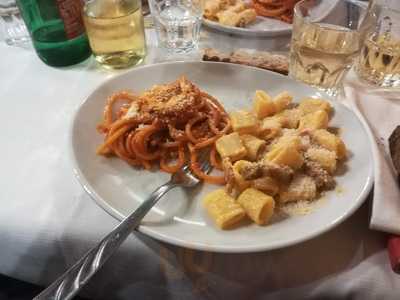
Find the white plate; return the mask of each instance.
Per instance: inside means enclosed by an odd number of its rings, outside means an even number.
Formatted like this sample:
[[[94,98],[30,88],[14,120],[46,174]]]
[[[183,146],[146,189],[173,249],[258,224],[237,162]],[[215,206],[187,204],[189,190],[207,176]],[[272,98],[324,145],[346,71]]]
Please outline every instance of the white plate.
[[[169,82],[184,74],[202,89],[219,99],[228,111],[249,107],[255,90],[264,89],[273,95],[287,89],[297,100],[307,96],[328,97],[315,89],[278,74],[250,67],[223,63],[189,62],[174,62],[140,67],[115,77],[99,86],[86,100],[76,113],[71,132],[72,153],[76,174],[85,189],[97,203],[113,216],[120,220],[134,210],[142,200],[157,187],[169,179],[168,174],[135,169],[119,159],[102,157],[95,154],[95,149],[102,141],[102,136],[96,132],[96,125],[100,122],[106,98],[115,91],[128,88],[138,92],[149,88],[153,85]],[[202,197],[208,192],[219,187],[206,184],[192,190],[175,189],[168,193],[146,217],[139,229],[142,232],[169,243],[191,248],[221,252],[249,252],[267,250],[291,245],[314,237],[330,229],[351,215],[362,203],[368,194],[372,183],[372,157],[370,144],[366,133],[357,117],[348,109],[339,103],[330,101],[336,111],[332,120],[332,126],[343,128],[342,136],[351,154],[346,164],[347,171],[337,177],[338,186],[342,189],[341,193],[334,191],[327,193],[321,206],[313,213],[303,216],[290,217],[263,227],[251,225],[228,231],[219,230],[208,217],[201,204]]]
[[[268,36],[272,37],[273,36],[283,35],[291,33],[292,29],[292,25],[279,20],[264,17],[260,16],[257,16],[256,21],[250,24],[245,27],[235,27],[231,26],[223,25],[215,21],[213,21],[203,18],[203,24],[207,26],[216,30],[231,34],[251,36],[257,37]]]
[[[292,30],[292,25],[276,19],[258,16],[255,22],[250,24],[243,28],[223,25],[217,22],[203,18],[203,24],[211,28],[224,32],[231,34],[242,35],[257,37],[275,36],[289,34]],[[314,12],[318,16],[314,21],[319,21],[323,19],[335,8],[337,4],[340,0],[333,0],[329,2],[323,2],[318,6]]]

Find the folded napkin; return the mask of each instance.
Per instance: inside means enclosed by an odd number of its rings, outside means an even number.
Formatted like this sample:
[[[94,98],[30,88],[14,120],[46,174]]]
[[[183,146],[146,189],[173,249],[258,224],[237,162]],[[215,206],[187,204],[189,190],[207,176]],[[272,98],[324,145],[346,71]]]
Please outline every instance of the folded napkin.
[[[377,89],[360,82],[354,73],[351,73],[346,81],[345,88],[345,96],[344,100],[356,113],[364,117],[367,124],[367,131],[371,132],[374,162],[374,191],[372,209],[370,223],[370,228],[381,231],[396,234],[400,234],[400,190],[397,179],[397,175],[391,160],[388,143],[388,138],[396,127],[400,124],[400,91],[386,91]]]

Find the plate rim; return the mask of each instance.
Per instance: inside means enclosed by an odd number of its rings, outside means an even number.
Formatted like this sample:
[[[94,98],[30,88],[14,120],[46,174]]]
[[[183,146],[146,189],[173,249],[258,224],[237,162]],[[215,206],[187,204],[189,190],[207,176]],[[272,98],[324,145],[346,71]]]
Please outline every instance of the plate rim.
[[[170,244],[191,249],[205,251],[221,253],[250,253],[268,251],[284,248],[310,240],[333,229],[352,215],[366,200],[372,188],[374,180],[374,158],[371,144],[373,140],[372,133],[360,116],[342,103],[337,102],[342,108],[350,112],[357,120],[360,124],[368,138],[368,146],[372,159],[370,167],[370,173],[367,178],[358,197],[354,200],[355,205],[333,221],[321,229],[314,230],[306,236],[293,239],[289,241],[282,242],[265,245],[258,245],[254,246],[244,245],[238,246],[210,245],[206,243],[198,242],[188,242],[183,239],[172,237],[159,232],[146,225],[140,225],[136,230],[157,240]],[[173,61],[139,66],[126,72],[120,73],[103,81],[91,89],[89,91],[84,99],[73,112],[73,116],[69,125],[68,136],[68,145],[67,154],[72,164],[73,172],[77,180],[92,200],[111,216],[120,222],[125,218],[119,211],[107,203],[95,190],[83,174],[79,166],[75,155],[73,138],[75,125],[78,119],[79,112],[93,94],[104,85],[112,81],[131,73],[137,72],[139,70],[154,67],[158,65],[199,64],[213,64],[226,65],[226,63],[220,62],[188,61]],[[236,68],[246,68],[258,70],[264,72],[273,73],[273,75],[287,79],[288,77],[278,73],[250,66],[233,64],[228,64]],[[296,82],[307,87],[314,88],[300,82]],[[334,100],[329,97],[332,102]]]
[[[259,37],[271,37],[283,35],[289,35],[292,31],[292,24],[288,24],[288,29],[269,30],[271,29],[257,30],[253,30],[246,28],[237,27],[222,25],[217,22],[204,18],[203,19],[203,24],[208,27],[218,31],[227,33],[228,34],[244,36]],[[261,16],[256,16],[265,19],[273,19]]]

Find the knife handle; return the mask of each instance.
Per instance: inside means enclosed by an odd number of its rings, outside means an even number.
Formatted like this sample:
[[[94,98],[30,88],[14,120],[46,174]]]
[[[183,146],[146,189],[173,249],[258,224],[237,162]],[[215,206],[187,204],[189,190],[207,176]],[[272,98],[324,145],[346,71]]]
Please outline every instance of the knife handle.
[[[392,235],[390,235],[388,239],[387,246],[389,256],[391,265],[392,268],[395,273],[400,274],[400,236]]]

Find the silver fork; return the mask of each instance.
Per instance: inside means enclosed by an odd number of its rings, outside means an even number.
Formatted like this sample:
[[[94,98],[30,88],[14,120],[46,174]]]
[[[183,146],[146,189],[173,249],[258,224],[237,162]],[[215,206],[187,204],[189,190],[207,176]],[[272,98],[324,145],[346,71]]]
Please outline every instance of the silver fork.
[[[34,298],[34,300],[52,299],[62,300],[71,299],[90,279],[114,253],[134,229],[138,227],[143,218],[165,193],[176,187],[192,188],[202,181],[193,174],[188,165],[185,165],[182,169],[172,175],[169,181],[156,189],[132,214],[127,217],[111,232],[98,244],[90,250],[76,263],[47,288]],[[207,159],[205,159],[206,153],[200,154],[200,168],[206,173],[210,172],[211,167]]]

